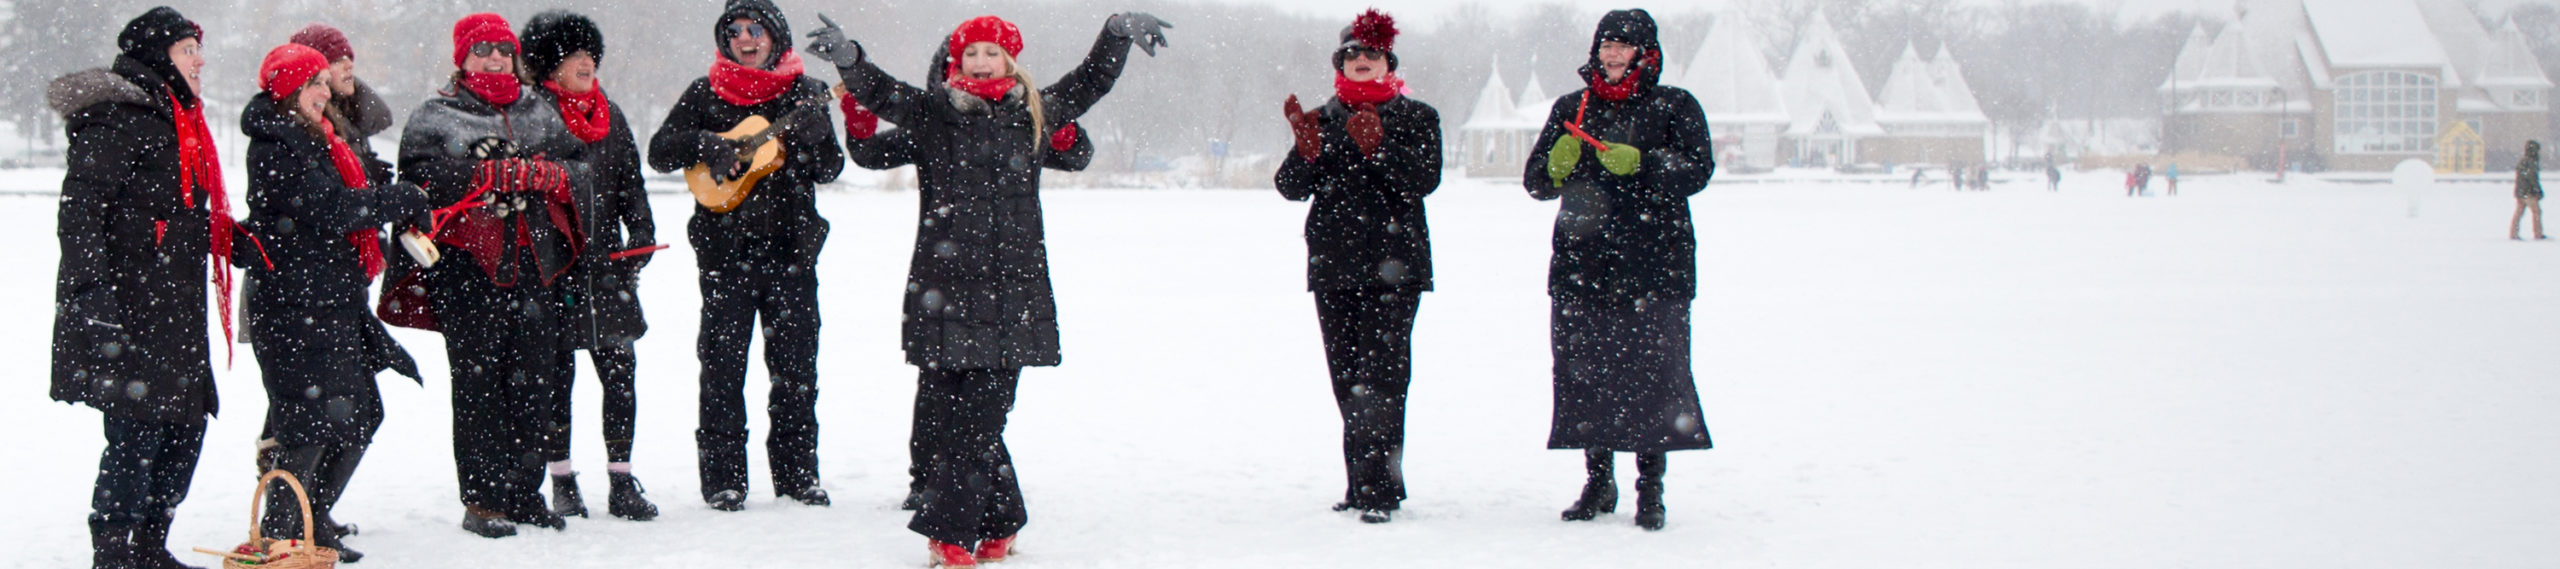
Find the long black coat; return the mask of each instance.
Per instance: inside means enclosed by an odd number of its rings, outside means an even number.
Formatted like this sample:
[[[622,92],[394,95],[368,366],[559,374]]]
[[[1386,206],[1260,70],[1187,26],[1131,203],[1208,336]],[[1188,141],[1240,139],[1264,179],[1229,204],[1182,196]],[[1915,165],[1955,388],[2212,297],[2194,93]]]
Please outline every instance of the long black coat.
[[[1061,360],[1055,302],[1046,255],[1044,223],[1039,198],[1040,155],[1049,150],[1046,134],[1036,139],[1025,96],[1034,95],[1021,85],[1000,101],[991,102],[936,82],[921,88],[897,81],[866,60],[844,70],[849,92],[884,118],[906,130],[912,139],[921,187],[919,225],[904,302],[903,345],[908,363],[932,369],[996,369],[1057,365]],[[1043,100],[1045,134],[1078,118],[1111,89],[1124,66],[1131,42],[1106,32],[1099,37],[1082,63],[1059,81],[1035,93]]]
[[[242,226],[260,245],[233,260],[245,269],[245,328],[260,361],[270,406],[268,430],[290,446],[357,443],[367,440],[381,417],[381,404],[374,383],[375,374],[388,368],[417,379],[419,373],[413,360],[367,310],[366,293],[371,281],[348,234],[424,213],[428,208],[425,193],[411,185],[381,185],[370,188],[347,188],[332,162],[327,141],[283,113],[271,99],[257,96],[241,112],[241,130],[250,138],[248,203],[252,211]],[[385,255],[401,255],[396,246],[384,244]],[[328,327],[314,326],[325,318]]]
[[[1370,289],[1431,290],[1433,281],[1429,235],[1423,198],[1437,189],[1442,171],[1440,120],[1434,107],[1400,95],[1377,106],[1385,135],[1375,156],[1362,154],[1343,128],[1354,112],[1337,98],[1318,109],[1323,143],[1318,157],[1311,162],[1288,150],[1274,181],[1280,193],[1289,200],[1312,200],[1304,232],[1308,253],[1308,286],[1311,291]]]
[[[608,102],[611,126],[606,137],[588,145],[590,166],[595,176],[593,186],[579,196],[582,223],[588,234],[584,253],[561,285],[568,303],[563,312],[573,344],[581,348],[627,344],[645,334],[646,324],[636,290],[639,272],[648,256],[610,259],[612,253],[656,245],[656,227],[641,173],[642,166],[635,135],[617,103]]]
[[[207,190],[196,190],[192,201],[181,199],[179,152],[170,92],[164,79],[138,61],[119,56],[111,68],[84,70],[54,80],[47,89],[48,106],[63,116],[68,137],[67,170],[58,207],[57,235],[61,250],[57,274],[50,395],[53,400],[84,403],[118,418],[164,422],[201,422],[219,410],[208,354],[206,301],[210,219]]]
[[[688,225],[688,239],[702,268],[728,267],[755,257],[793,267],[814,267],[831,225],[815,209],[814,186],[832,181],[842,172],[845,160],[824,107],[833,103],[826,84],[804,74],[789,91],[761,104],[742,107],[728,103],[713,92],[708,76],[692,82],[649,141],[648,165],[659,172],[678,171],[704,162],[699,133],[728,131],[750,116],[761,116],[770,121],[783,121],[793,109],[811,105],[815,110],[800,116],[801,125],[783,135],[784,167],[763,179],[736,209],[720,214],[698,204]]]

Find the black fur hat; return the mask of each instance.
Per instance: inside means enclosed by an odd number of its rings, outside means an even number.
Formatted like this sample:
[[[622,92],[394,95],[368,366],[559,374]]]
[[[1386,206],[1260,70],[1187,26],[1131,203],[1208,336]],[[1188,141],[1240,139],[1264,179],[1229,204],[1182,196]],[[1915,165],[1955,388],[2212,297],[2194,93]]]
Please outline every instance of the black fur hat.
[[[535,15],[527,21],[521,33],[522,57],[529,76],[536,82],[547,80],[567,57],[581,51],[586,52],[600,64],[605,56],[605,43],[599,27],[590,19],[582,15],[564,10],[548,10]]]

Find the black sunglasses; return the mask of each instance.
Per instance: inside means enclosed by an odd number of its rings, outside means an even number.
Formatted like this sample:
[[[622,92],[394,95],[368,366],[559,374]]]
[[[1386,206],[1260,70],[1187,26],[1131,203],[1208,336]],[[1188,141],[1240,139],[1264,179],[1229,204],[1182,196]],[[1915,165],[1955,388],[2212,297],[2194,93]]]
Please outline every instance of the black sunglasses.
[[[732,24],[726,27],[728,31],[732,36],[741,35],[745,35],[749,37],[760,38],[765,37],[766,31],[761,25],[753,24],[744,25],[744,26]]]
[[[476,57],[486,57],[495,54],[512,57],[515,51],[514,47],[508,44],[496,42],[483,42],[472,45],[469,54]]]

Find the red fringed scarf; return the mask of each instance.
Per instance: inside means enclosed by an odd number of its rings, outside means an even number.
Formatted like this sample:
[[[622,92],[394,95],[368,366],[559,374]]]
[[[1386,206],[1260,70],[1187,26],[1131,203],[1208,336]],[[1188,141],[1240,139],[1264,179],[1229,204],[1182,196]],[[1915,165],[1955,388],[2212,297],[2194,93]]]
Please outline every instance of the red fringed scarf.
[[[797,51],[784,52],[776,68],[770,71],[744,66],[725,57],[717,57],[709,72],[709,82],[714,93],[728,103],[739,106],[752,106],[770,101],[780,96],[796,83],[803,70],[802,61]]]
[[[331,122],[324,119],[319,121],[329,146],[331,161],[346,188],[360,190],[368,187],[369,183],[360,161],[349,145],[337,135]],[[377,277],[383,272],[385,264],[380,247],[380,230],[375,227],[347,233],[348,239],[356,248],[368,281]]]
[[[500,107],[508,106],[517,101],[521,96],[520,84],[515,76],[509,74],[471,72],[464,75],[463,86],[486,101]]]
[[[218,153],[201,108],[192,108],[182,103],[173,93],[168,97],[174,116],[174,125],[178,140],[181,198],[183,207],[193,207],[197,188],[205,189],[209,218],[209,256],[213,259],[212,278],[220,308],[220,322],[224,332],[227,368],[233,359],[232,298],[233,276],[230,270],[232,238],[237,222],[230,216],[227,195],[223,186]]]
[[[1017,84],[1017,79],[1008,76],[985,79],[976,79],[954,74],[945,82],[952,87],[990,101],[1001,101]]]
[[[541,85],[555,95],[560,112],[571,134],[587,144],[597,143],[610,133],[611,126],[611,113],[607,98],[599,84],[583,93],[572,93],[561,88],[556,82],[546,81]]]
[[[1392,72],[1384,74],[1378,80],[1366,82],[1353,81],[1338,71],[1335,83],[1338,97],[1345,103],[1354,105],[1365,104],[1373,105],[1383,103],[1401,94],[1406,83],[1397,75]]]
[[[1612,84],[1605,79],[1605,70],[1595,69],[1586,76],[1586,81],[1592,92],[1599,94],[1606,101],[1621,101],[1631,97],[1641,84],[1640,75],[1650,73],[1659,68],[1659,55],[1648,50],[1642,60],[1631,66],[1618,83]]]

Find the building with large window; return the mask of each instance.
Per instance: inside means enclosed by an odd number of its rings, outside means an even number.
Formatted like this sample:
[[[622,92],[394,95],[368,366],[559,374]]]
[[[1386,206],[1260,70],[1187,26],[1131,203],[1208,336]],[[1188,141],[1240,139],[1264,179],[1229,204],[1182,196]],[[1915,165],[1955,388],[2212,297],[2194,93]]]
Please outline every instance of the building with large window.
[[[2262,169],[2287,164],[2319,169],[2384,170],[2413,157],[2450,171],[2471,170],[2481,164],[2512,164],[2524,141],[2548,136],[2547,97],[2553,86],[2513,23],[2505,23],[2492,33],[2460,0],[2248,0],[2241,3],[2239,20],[2210,35],[2201,27],[2192,31],[2158,90],[2169,104],[2161,140],[2170,152],[2198,152],[2242,157]]]

